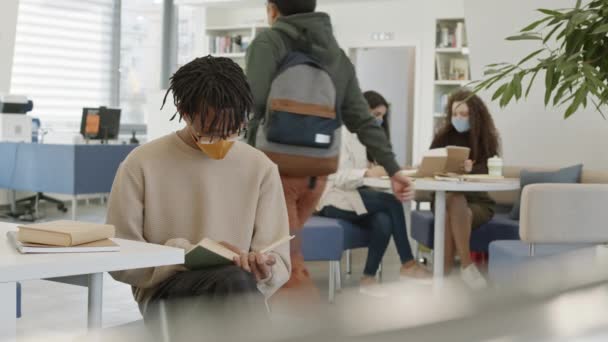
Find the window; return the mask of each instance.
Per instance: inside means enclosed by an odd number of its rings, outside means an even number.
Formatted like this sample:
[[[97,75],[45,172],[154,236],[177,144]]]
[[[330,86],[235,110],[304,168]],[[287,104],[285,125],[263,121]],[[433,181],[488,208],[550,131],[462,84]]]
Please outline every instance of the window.
[[[92,106],[107,106],[118,105],[118,97],[115,93],[117,80],[117,64],[114,46],[116,34],[113,30],[117,11],[114,0],[20,0],[18,18],[11,92],[30,96],[34,102],[33,114],[41,119],[43,126],[58,131],[78,131],[83,107]]]
[[[121,33],[120,56],[120,103],[122,110],[122,116],[121,123],[126,124],[143,124],[147,122],[148,112],[159,108],[162,100],[158,98],[158,93],[161,87],[161,62],[163,15],[163,2],[158,0],[123,0],[121,6]]]

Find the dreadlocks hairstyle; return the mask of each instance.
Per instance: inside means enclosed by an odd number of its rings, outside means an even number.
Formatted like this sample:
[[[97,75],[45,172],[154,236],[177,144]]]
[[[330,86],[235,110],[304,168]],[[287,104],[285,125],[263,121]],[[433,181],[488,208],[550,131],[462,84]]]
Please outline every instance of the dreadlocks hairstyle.
[[[240,66],[228,58],[215,58],[210,56],[195,59],[182,67],[170,78],[170,85],[165,95],[161,109],[164,107],[169,93],[173,92],[173,102],[177,109],[171,120],[178,115],[180,121],[186,117],[193,123],[197,118],[212,138],[224,139],[236,133],[241,133],[248,119],[253,107],[253,98],[251,90],[243,71]],[[211,109],[215,115],[209,115]]]
[[[469,108],[469,118],[471,126],[470,134],[471,160],[483,160],[494,156],[500,154],[500,138],[492,117],[487,107],[481,98],[468,89],[460,89],[450,96],[446,110],[447,116],[443,126],[437,134],[436,139],[443,140],[451,132],[456,131],[451,123],[451,119],[453,114],[452,107],[455,102],[466,102]]]

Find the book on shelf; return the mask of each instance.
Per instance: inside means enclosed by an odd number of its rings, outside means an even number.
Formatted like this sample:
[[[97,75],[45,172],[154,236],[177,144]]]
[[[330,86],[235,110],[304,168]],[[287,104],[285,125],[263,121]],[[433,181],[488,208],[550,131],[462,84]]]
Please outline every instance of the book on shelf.
[[[449,64],[449,80],[461,80],[465,81],[470,79],[469,64],[468,59],[464,58],[451,58]]]
[[[244,37],[240,35],[235,35],[233,36],[228,35],[224,36],[209,36],[209,52],[212,54],[226,54],[241,53],[245,52],[246,48],[249,44],[252,38],[248,37]],[[246,41],[247,46],[243,45]]]
[[[436,54],[436,81],[466,81],[470,79],[470,71],[469,62],[466,57],[455,57],[443,54]]]
[[[460,21],[456,23],[441,23],[438,25],[437,40],[437,48],[462,48],[467,46],[467,40],[464,22]]]
[[[465,38],[464,23],[462,22],[458,22],[456,26],[455,33],[454,32],[455,47],[457,48],[461,48],[466,45],[465,44]]]
[[[439,54],[436,54],[436,79],[440,81],[443,80],[448,80],[449,74],[449,60],[448,56],[443,55]]]
[[[442,113],[442,114],[448,111],[448,108],[447,108],[449,101],[449,96],[451,96],[447,93],[442,93],[439,100],[439,107],[437,111],[435,112],[439,113],[437,114]]]

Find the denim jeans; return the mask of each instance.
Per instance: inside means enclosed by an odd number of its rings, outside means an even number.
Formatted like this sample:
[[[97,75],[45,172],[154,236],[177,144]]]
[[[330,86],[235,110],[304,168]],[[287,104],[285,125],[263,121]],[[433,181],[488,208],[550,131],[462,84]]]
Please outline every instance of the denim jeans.
[[[371,230],[371,238],[368,250],[368,255],[364,272],[365,276],[375,276],[392,236],[399,254],[402,264],[414,259],[412,253],[408,238],[403,205],[393,195],[363,187],[357,190],[360,194],[367,210],[367,214],[359,215],[351,211],[345,211],[332,206],[328,206],[323,208],[320,213],[322,216],[341,219],[354,223],[362,228]]]

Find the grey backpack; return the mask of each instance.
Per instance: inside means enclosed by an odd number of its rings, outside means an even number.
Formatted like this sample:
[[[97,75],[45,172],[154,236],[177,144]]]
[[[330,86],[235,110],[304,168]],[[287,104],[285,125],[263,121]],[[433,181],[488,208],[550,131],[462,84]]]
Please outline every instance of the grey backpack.
[[[313,177],[329,175],[337,172],[340,149],[340,130],[341,124],[336,97],[336,89],[331,77],[321,64],[303,52],[295,51],[288,54],[280,66],[270,88],[265,116],[261,121],[256,138],[256,147],[262,151],[277,164],[282,175],[302,177],[307,176]]]

